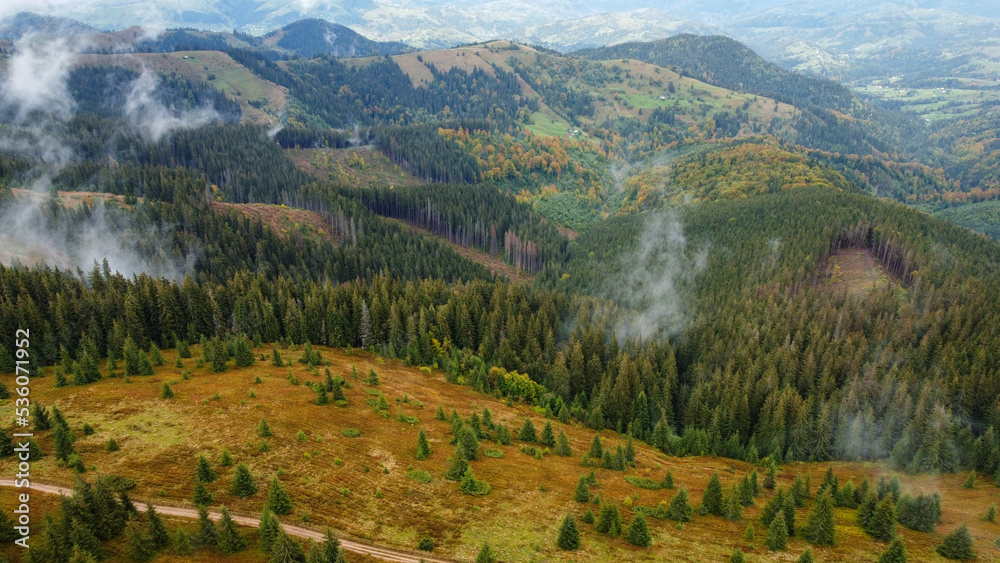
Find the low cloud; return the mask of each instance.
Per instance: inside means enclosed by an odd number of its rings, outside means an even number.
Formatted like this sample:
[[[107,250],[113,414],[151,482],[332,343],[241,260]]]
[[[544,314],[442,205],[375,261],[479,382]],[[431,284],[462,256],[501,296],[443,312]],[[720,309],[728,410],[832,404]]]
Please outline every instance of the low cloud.
[[[132,88],[126,100],[125,109],[126,115],[140,130],[147,140],[157,141],[169,132],[180,129],[201,127],[220,119],[218,112],[212,107],[204,107],[192,110],[180,110],[173,107],[168,107],[156,97],[155,93],[160,83],[159,77],[145,68],[140,77],[133,82]]]

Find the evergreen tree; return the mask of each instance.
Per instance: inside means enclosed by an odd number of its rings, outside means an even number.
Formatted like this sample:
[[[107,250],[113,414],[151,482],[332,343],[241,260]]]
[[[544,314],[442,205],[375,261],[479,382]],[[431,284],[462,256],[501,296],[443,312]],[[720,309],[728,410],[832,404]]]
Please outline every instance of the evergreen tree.
[[[807,522],[804,535],[807,540],[816,545],[827,546],[831,546],[835,544],[834,532],[834,514],[832,501],[828,492],[825,491],[817,498],[815,507]]]
[[[71,533],[68,539],[68,544],[79,548],[83,551],[90,554],[96,559],[103,559],[103,553],[100,541],[95,535],[88,525],[79,518],[73,517],[71,520]]]
[[[707,514],[717,515],[722,516],[722,488],[718,472],[714,472],[710,479],[703,495],[701,508]]]
[[[203,483],[209,483],[215,481],[218,475],[211,467],[208,461],[204,455],[200,455],[197,463],[196,472],[196,481]]]
[[[156,550],[161,549],[170,545],[171,541],[169,534],[159,515],[154,510],[152,503],[147,503],[146,517],[149,524],[148,532],[151,543]]]
[[[263,553],[270,555],[272,551],[272,547],[278,536],[282,531],[280,524],[278,520],[269,509],[265,506],[261,514],[258,535],[258,546]]]
[[[622,531],[622,519],[619,511],[617,505],[613,504],[603,504],[595,526],[595,530],[600,533],[614,537],[618,537]]]
[[[603,459],[603,450],[599,434],[595,434],[594,438],[591,445],[588,455],[589,458],[598,459]]]
[[[74,545],[72,555],[68,563],[97,563],[98,560],[90,553],[81,549],[79,545]],[[23,560],[28,563],[34,561],[29,551],[29,555]],[[0,557],[0,562],[6,563],[6,559]]]
[[[537,442],[537,436],[535,428],[530,418],[526,418],[524,423],[521,428],[518,435],[519,440],[527,442]]]
[[[276,476],[272,481],[268,495],[267,508],[271,510],[274,514],[283,515],[290,513],[292,509],[292,504],[290,496],[282,486]]]
[[[674,489],[675,487],[672,468],[666,472],[666,473],[663,479],[660,484],[660,489]]]
[[[737,493],[739,501],[742,506],[750,506],[754,504],[753,486],[750,483],[750,475],[745,473],[743,478],[738,486]]]
[[[895,505],[891,496],[887,496],[878,502],[864,530],[871,536],[877,540],[885,542],[890,542],[895,538],[896,532],[896,510]]]
[[[256,494],[257,488],[256,484],[246,464],[240,463],[236,467],[232,483],[230,489],[231,494],[240,497],[248,497]]]
[[[543,429],[541,436],[541,443],[546,446],[554,448],[556,445],[556,440],[555,436],[554,431],[550,422],[546,420],[546,423]]]
[[[220,460],[219,464],[223,467],[230,467],[233,463],[233,459],[228,449],[224,448],[220,455]]]
[[[890,545],[881,555],[876,563],[907,563],[908,558],[907,557],[905,547],[901,539],[897,538]]]
[[[688,494],[685,488],[681,487],[671,500],[667,510],[667,517],[678,522],[688,522],[692,520],[693,510],[688,501]]]
[[[557,443],[555,449],[555,453],[561,456],[570,457],[573,455],[571,446],[566,435],[563,431],[560,431],[557,439]]]
[[[52,425],[50,420],[48,411],[45,407],[36,402],[31,412],[33,425],[35,431],[43,431],[51,429]]]
[[[629,464],[634,464],[636,455],[636,453],[631,433],[629,433],[627,437],[626,446],[624,451],[624,455],[625,461]]]
[[[198,509],[199,520],[198,545],[206,547],[213,547],[217,545],[218,541],[218,536],[216,528],[214,524],[209,517],[207,508],[201,505]]]
[[[155,550],[149,539],[142,532],[135,522],[131,522],[126,529],[127,544],[129,555],[132,561],[143,562],[151,560],[155,554]]]
[[[782,551],[786,549],[788,536],[787,529],[783,513],[779,512],[768,527],[765,543],[771,551]]]
[[[558,533],[557,545],[560,549],[567,550],[574,550],[580,548],[580,535],[574,518],[572,514],[568,514],[564,519]]]
[[[63,424],[56,424],[53,432],[55,455],[56,459],[66,462],[72,456],[77,453],[73,444],[74,437],[68,427]]]
[[[183,528],[178,528],[174,539],[173,548],[175,554],[183,556],[191,553],[192,549],[190,538],[189,536]]]
[[[14,523],[8,515],[7,511],[0,511],[0,544],[12,543],[19,536],[14,529]]]
[[[272,544],[270,561],[273,563],[304,563],[305,557],[301,544],[297,541],[287,535],[284,531],[280,531],[276,537]]]
[[[460,450],[456,450],[455,454],[451,458],[449,467],[444,475],[445,479],[456,481],[461,481],[469,470],[469,464]]]
[[[428,442],[426,434],[423,428],[420,428],[418,435],[416,449],[416,457],[418,460],[422,460],[432,454],[431,449]]]
[[[965,524],[948,534],[940,545],[935,548],[936,552],[943,557],[955,560],[971,560],[976,558],[973,546],[973,541]]]
[[[320,386],[318,391],[316,401],[315,399],[315,404],[320,405],[326,405],[330,403],[330,400],[325,387]]]
[[[212,494],[202,482],[198,481],[195,484],[193,499],[194,504],[197,506],[207,506],[214,503],[214,498]]]
[[[14,454],[14,444],[11,435],[4,429],[0,427],[0,457],[7,457]]]
[[[257,435],[260,437],[269,437],[274,436],[266,420],[266,418],[262,418],[259,423],[257,427]]]
[[[161,399],[170,399],[174,398],[174,394],[172,390],[166,382],[163,382],[161,389],[161,396],[160,394]]]
[[[226,554],[233,554],[243,550],[247,547],[247,541],[237,527],[225,506],[220,509],[221,515],[217,539],[217,544],[220,550]]]
[[[812,548],[807,548],[805,552],[798,558],[798,563],[815,563],[815,558],[811,549]]]
[[[478,460],[479,443],[474,431],[467,424],[461,423],[456,437],[457,439],[458,450],[463,458],[469,460]]]
[[[323,545],[322,549],[323,561],[327,563],[336,562],[338,561],[338,557],[344,557],[343,552],[340,547],[340,542],[333,534],[331,529],[327,528],[325,532]]]
[[[117,442],[114,438],[110,438],[107,444],[106,449],[107,451],[112,452],[119,451],[120,448]]]
[[[652,540],[647,522],[641,513],[637,513],[629,527],[626,537],[627,543],[640,547],[648,547]]]
[[[579,480],[574,493],[576,501],[584,503],[590,501],[589,485],[586,476],[581,476]]]
[[[745,557],[742,551],[738,550],[733,550],[730,555],[729,562],[732,563],[745,563],[746,561]]]
[[[484,543],[478,553],[476,558],[475,563],[497,563],[497,559],[495,555],[494,556],[488,543]]]

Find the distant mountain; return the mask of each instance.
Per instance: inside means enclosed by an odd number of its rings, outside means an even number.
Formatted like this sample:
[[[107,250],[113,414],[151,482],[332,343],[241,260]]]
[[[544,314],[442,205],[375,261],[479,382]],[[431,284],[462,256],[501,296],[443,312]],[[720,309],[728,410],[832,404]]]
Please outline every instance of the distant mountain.
[[[661,66],[675,68],[684,74],[712,84],[734,90],[748,92],[799,105],[815,105],[848,112],[854,103],[855,97],[848,88],[830,81],[792,72],[764,59],[748,47],[729,37],[682,34],[670,38],[651,42],[632,42],[599,48],[574,51],[575,55],[594,60],[607,60],[621,58],[633,58]]]
[[[604,13],[577,19],[565,20],[528,26],[520,36],[523,41],[530,43],[563,50],[571,50],[638,41],[650,41],[682,33],[688,33],[704,35],[723,33],[717,28],[682,19],[674,15],[660,10],[648,8],[627,12]]]
[[[263,45],[286,49],[310,58],[322,53],[328,53],[336,57],[357,57],[399,54],[413,50],[402,42],[385,42],[373,41],[345,26],[318,19],[307,19],[295,22],[268,34],[263,39]]]
[[[98,31],[94,28],[77,20],[60,17],[55,17],[26,12],[21,12],[9,18],[0,21],[0,39],[16,40],[29,33],[64,34],[84,33]]]

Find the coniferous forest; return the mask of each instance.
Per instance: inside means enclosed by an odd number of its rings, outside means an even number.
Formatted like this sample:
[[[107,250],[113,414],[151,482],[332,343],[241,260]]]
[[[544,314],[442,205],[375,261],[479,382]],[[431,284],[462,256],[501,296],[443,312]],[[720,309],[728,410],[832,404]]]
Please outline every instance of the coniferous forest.
[[[863,461],[903,476],[970,474],[993,486],[1000,473],[1000,242],[961,225],[997,233],[988,213],[998,194],[990,114],[958,120],[917,140],[918,122],[858,99],[847,87],[780,69],[728,40],[685,35],[654,43],[630,43],[568,55],[503,41],[416,53],[395,44],[365,43],[364,59],[319,53],[310,37],[287,37],[280,44],[314,57],[271,48],[265,40],[177,31],[135,46],[150,62],[178,51],[226,55],[252,84],[268,84],[288,98],[275,123],[258,120],[259,107],[195,75],[114,64],[113,50],[95,47],[64,76],[68,110],[0,104],[0,247],[0,335],[29,329],[31,386],[87,389],[156,373],[168,362],[186,369],[194,347],[205,375],[264,365],[300,388],[290,355],[309,370],[310,406],[359,402],[344,389],[363,389],[375,415],[419,427],[415,459],[448,458],[447,479],[472,498],[496,494],[498,476],[479,459],[527,454],[526,460],[583,455],[575,495],[581,511],[551,515],[554,546],[572,552],[599,533],[631,548],[663,544],[660,520],[743,519],[743,508],[756,511],[758,475],[771,496],[778,469]],[[778,485],[754,528],[740,524],[750,549],[785,550],[790,537],[821,550],[835,544],[833,507],[857,509],[860,528],[900,562],[894,526],[935,531],[917,515],[941,510],[941,499],[899,490],[899,481],[839,485],[832,469],[815,492],[807,479]],[[33,561],[86,561],[80,549],[100,560],[101,542],[126,542],[132,560],[148,560],[159,549],[192,549],[182,529],[173,539],[154,511],[140,517],[124,489],[104,479],[78,483]],[[683,485],[669,504],[603,495],[593,470],[628,471],[627,483],[648,491],[674,490],[670,459],[723,457],[744,480],[723,490],[716,473],[693,510]],[[434,416],[452,435],[427,434],[408,394],[389,404],[378,371],[388,361],[462,388],[470,404]],[[273,561],[343,561],[333,539],[304,551],[276,522],[302,500],[282,490],[284,466],[272,482],[256,541]],[[212,494],[252,498],[263,473],[234,463],[227,448],[217,469],[233,474],[230,492],[213,487],[215,462],[202,457],[196,471],[195,507],[214,505]],[[50,425],[57,472],[87,473],[68,423],[35,413],[35,427]],[[233,555],[248,546],[224,506],[218,530],[205,512],[195,543]],[[19,354],[6,335],[0,345],[0,406],[8,408]],[[430,526],[408,545],[465,557],[467,545]],[[372,359],[372,368],[334,375],[315,348]],[[251,447],[259,453],[280,447],[261,411]],[[163,379],[157,400],[173,401],[190,373]],[[962,559],[968,534],[958,530],[937,548]],[[14,426],[0,422],[0,455],[7,457]],[[494,422],[486,401],[524,415]],[[365,439],[368,428],[336,428],[338,440]],[[411,465],[406,479],[429,484],[432,474]],[[477,538],[476,561],[496,560]],[[589,450],[574,442],[581,431],[595,436]],[[365,463],[389,476],[390,462]],[[339,497],[356,494],[338,480]]]

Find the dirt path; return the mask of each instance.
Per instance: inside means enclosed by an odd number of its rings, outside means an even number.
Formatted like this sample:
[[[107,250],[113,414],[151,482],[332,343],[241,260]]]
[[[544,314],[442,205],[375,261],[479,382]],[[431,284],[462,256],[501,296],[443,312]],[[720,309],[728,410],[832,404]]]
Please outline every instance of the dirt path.
[[[420,556],[400,551],[377,547],[354,541],[338,538],[342,547],[348,551],[356,553],[369,555],[387,561],[401,563],[454,563],[454,560],[440,559],[427,556]],[[155,511],[163,515],[176,517],[198,519],[198,512],[194,509],[167,506],[153,505]],[[325,534],[312,530],[282,523],[283,530],[289,535],[301,538],[311,538],[322,543]],[[67,488],[41,484],[34,484],[29,488],[34,491],[65,496],[72,496],[72,490]],[[237,524],[257,528],[259,524],[259,518],[231,514],[232,518]],[[0,480],[0,487],[14,487],[14,480]],[[134,502],[136,508],[141,511],[145,511],[147,507],[146,503]],[[221,514],[217,512],[209,512],[209,517],[213,520],[220,520]]]

